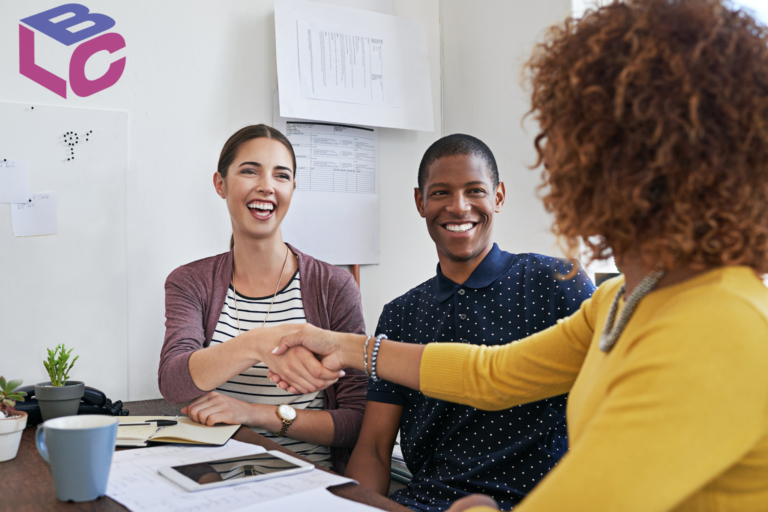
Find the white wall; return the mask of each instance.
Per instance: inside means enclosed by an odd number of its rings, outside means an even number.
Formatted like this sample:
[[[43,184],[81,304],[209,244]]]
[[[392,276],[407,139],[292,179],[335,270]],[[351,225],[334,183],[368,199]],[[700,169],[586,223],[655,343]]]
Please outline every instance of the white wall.
[[[61,98],[18,74],[18,20],[65,2],[58,0],[2,0],[0,7],[0,101],[122,110],[129,112],[128,233],[128,352],[93,364],[127,364],[129,396],[110,398],[135,400],[159,397],[155,376],[164,332],[164,279],[176,266],[227,250],[230,227],[225,204],[215,195],[210,182],[220,148],[228,136],[243,125],[272,121],[271,97],[276,87],[273,0],[189,0],[183,2],[80,0],[95,11],[106,13],[118,22],[113,30],[126,37],[127,71],[115,86],[88,98]],[[361,268],[363,303],[368,330],[374,330],[382,305],[433,275],[438,258],[423,221],[412,204],[418,164],[425,149],[443,133],[466,132],[484,139],[496,153],[508,192],[508,204],[498,220],[496,237],[505,250],[553,253],[552,238],[547,231],[549,221],[533,193],[539,175],[525,167],[534,161],[532,146],[533,128],[523,131],[519,123],[529,101],[519,85],[519,67],[544,26],[567,15],[571,0],[393,0],[393,14],[423,22],[428,35],[436,133],[381,129],[381,265]],[[12,375],[13,359],[27,356],[22,352],[0,359],[0,374]],[[64,73],[55,63],[58,50],[50,49],[39,57],[56,72]],[[101,74],[113,57],[94,57],[93,78]],[[369,9],[384,6],[385,0],[343,0]],[[75,340],[61,340],[86,352]],[[0,351],[11,343],[0,339]],[[37,376],[15,376],[32,382]]]
[[[277,87],[275,62],[273,0],[190,0],[183,2],[80,0],[89,7],[118,21],[113,30],[124,36],[128,47],[120,52],[128,58],[125,73],[116,85],[89,98],[61,98],[18,74],[18,20],[64,3],[59,0],[3,0],[0,4],[0,101],[122,110],[129,112],[128,235],[129,353],[115,353],[110,361],[96,361],[90,364],[128,365],[128,397],[110,397],[134,400],[158,397],[156,374],[164,330],[164,280],[170,271],[182,264],[227,250],[230,228],[225,204],[215,195],[211,182],[219,151],[227,137],[242,125],[272,121],[272,93]],[[440,134],[409,131],[381,130],[383,222],[382,266],[363,270],[366,319],[373,324],[383,303],[430,274],[433,256],[421,225],[411,222],[417,215],[411,209],[393,208],[392,203],[410,199],[410,187],[415,181],[415,166],[424,150]],[[436,117],[435,125],[440,127],[439,26],[439,0],[395,1],[395,15],[420,20],[428,30]],[[40,63],[64,77],[67,65],[54,62],[66,52],[37,38]],[[0,358],[0,374],[25,378],[28,384],[40,379],[38,375],[20,376],[12,375],[14,357],[33,357],[21,351]],[[62,341],[84,353],[89,349],[64,335]],[[101,75],[113,58],[104,54],[103,69],[91,69],[94,78]],[[370,8],[387,2],[370,0],[357,5]],[[0,350],[9,348],[13,341],[2,339]],[[82,278],[99,279],[97,268],[93,275]]]
[[[394,0],[394,12],[396,16],[421,20],[425,25],[429,47],[431,80],[436,131],[432,133],[390,129],[380,129],[381,179],[381,265],[361,266],[361,288],[366,325],[371,332],[375,329],[383,305],[434,275],[437,262],[436,252],[425,226],[414,205],[413,190],[417,183],[417,171],[422,155],[431,144],[441,136],[440,127],[442,123],[441,104],[439,1],[428,0]]]
[[[493,151],[499,167],[500,179],[505,183],[507,194],[505,207],[495,220],[494,236],[501,248],[511,252],[535,252],[553,255],[561,255],[549,230],[551,221],[536,193],[536,188],[540,181],[540,172],[528,169],[537,160],[533,144],[537,129],[533,122],[520,123],[530,104],[530,94],[522,87],[521,76],[522,66],[530,56],[535,42],[541,39],[545,28],[570,15],[571,0],[537,0],[533,2],[522,0],[484,0],[470,3],[464,0],[442,0],[443,62],[443,134],[466,133],[482,139]]]

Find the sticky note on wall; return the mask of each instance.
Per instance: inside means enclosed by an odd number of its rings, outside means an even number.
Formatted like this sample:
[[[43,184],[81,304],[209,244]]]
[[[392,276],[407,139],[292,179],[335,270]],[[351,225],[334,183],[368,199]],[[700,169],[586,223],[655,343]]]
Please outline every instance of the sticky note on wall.
[[[55,235],[57,232],[57,200],[55,192],[44,192],[31,195],[31,201],[11,205],[13,232],[15,237],[50,235]]]
[[[0,203],[17,203],[28,202],[29,198],[29,166],[27,161],[0,159]]]

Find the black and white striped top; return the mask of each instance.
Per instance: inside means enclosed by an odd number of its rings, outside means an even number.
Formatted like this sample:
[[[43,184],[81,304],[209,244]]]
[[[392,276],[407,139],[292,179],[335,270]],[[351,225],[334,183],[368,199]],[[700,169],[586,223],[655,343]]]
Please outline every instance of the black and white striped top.
[[[267,377],[268,367],[262,363],[259,364],[234,377],[215,390],[221,393],[247,402],[272,405],[289,404],[296,409],[323,410],[324,391],[301,395],[291,394],[277,387]],[[235,307],[234,289],[230,286],[211,343],[223,343],[238,335],[238,318],[241,333],[254,328],[260,328],[273,297],[250,298],[237,293],[237,311]],[[298,269],[286,286],[278,292],[266,321],[266,326],[274,326],[289,323],[306,323],[301,294],[299,273]],[[276,437],[274,432],[255,427],[250,427],[256,432],[325,467],[330,467],[331,461],[329,447],[307,443],[287,437]]]

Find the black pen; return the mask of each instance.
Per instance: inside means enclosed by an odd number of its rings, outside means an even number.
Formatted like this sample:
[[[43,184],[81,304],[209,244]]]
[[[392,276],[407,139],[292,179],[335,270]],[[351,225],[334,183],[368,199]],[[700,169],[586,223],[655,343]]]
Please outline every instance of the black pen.
[[[147,420],[143,422],[125,423],[120,423],[119,426],[142,426],[154,424],[159,427],[161,427],[177,425],[178,421],[174,421],[178,418],[178,414],[173,420],[158,419],[154,420]]]

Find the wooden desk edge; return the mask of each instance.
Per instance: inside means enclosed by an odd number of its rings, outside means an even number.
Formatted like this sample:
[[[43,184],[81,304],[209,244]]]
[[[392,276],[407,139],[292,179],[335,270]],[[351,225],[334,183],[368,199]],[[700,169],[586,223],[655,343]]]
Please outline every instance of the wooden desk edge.
[[[394,512],[408,512],[407,508],[387,498],[354,483],[350,483],[339,486],[335,486],[328,489],[334,495],[384,510]],[[123,407],[129,410],[133,416],[150,415],[158,415],[173,416],[177,414],[181,414],[181,410],[185,404],[171,404],[162,399],[133,402],[126,402]],[[256,433],[246,427],[241,427],[233,438],[239,441],[262,446],[268,450],[277,450],[295,457],[311,462],[276,443]],[[316,465],[317,469],[330,472],[330,470]]]
[[[50,470],[37,451],[34,440],[36,427],[28,426],[23,433],[18,455],[15,459],[0,464],[0,479],[8,489],[18,489],[12,501],[12,509],[16,512],[57,511],[76,511],[103,512],[123,511],[128,510],[117,502],[107,497],[88,502],[78,503],[68,503],[57,500]],[[407,509],[387,498],[353,483],[340,485],[327,489],[336,496],[384,510],[395,512],[407,512]],[[145,401],[124,403],[124,407],[131,411],[131,415],[172,415],[180,414],[182,406],[170,404],[164,400]],[[262,446],[268,450],[277,450],[307,460],[245,427],[239,429],[233,438],[239,441]],[[330,471],[324,468],[316,466],[319,470]]]

